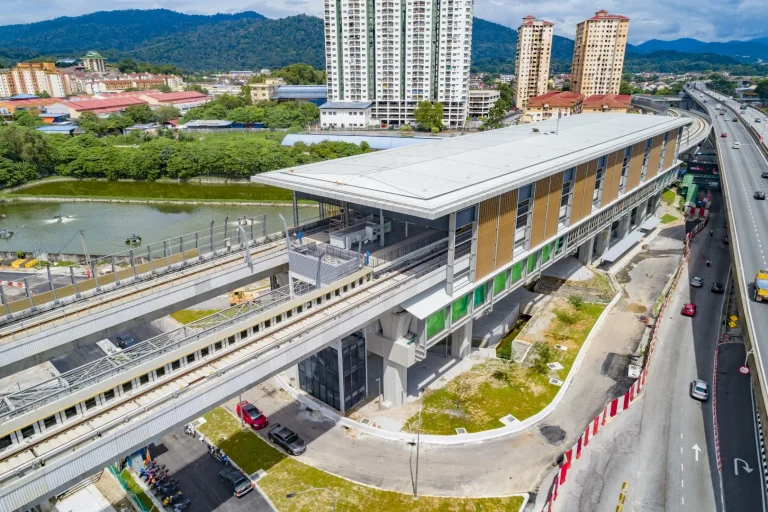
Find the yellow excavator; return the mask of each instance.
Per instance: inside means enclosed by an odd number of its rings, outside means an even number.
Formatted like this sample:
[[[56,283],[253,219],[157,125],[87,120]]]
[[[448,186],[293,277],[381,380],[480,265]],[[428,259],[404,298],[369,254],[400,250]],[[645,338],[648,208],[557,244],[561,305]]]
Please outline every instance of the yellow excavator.
[[[229,300],[230,306],[234,306],[251,300],[257,297],[258,295],[257,293],[253,293],[247,292],[243,289],[239,289],[229,293]]]

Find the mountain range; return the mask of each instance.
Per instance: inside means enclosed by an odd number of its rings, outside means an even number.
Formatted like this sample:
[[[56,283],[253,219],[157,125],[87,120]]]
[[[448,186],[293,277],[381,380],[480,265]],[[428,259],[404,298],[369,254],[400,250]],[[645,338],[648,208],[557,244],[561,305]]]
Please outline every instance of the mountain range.
[[[322,70],[325,63],[323,21],[317,17],[302,15],[271,20],[258,13],[249,11],[235,14],[189,15],[165,9],[106,11],[27,24],[0,26],[0,66],[34,58],[77,57],[90,50],[96,50],[112,61],[128,58],[158,64],[170,64],[191,72],[238,69],[278,68],[296,62],[304,62]],[[760,59],[768,60],[768,37],[741,42],[707,43],[692,39],[669,41],[651,40],[636,46],[628,45],[625,68],[629,71],[639,70],[676,72],[713,69],[734,70]],[[472,71],[514,72],[517,32],[511,28],[475,17],[473,26]],[[552,72],[569,72],[574,41],[557,35],[553,39]]]

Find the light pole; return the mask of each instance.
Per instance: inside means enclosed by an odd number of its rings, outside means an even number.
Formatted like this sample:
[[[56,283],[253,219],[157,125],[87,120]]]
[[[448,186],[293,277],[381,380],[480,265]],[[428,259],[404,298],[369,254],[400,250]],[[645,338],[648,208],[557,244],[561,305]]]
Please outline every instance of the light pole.
[[[381,410],[381,378],[377,378],[376,380],[378,385],[378,409]]]
[[[426,387],[422,389],[422,390],[418,420],[417,438],[416,445],[417,449],[416,454],[416,465],[415,474],[414,491],[414,495],[413,499],[416,500],[418,499],[418,479],[419,465],[420,443],[421,422],[421,418],[426,391]]]
[[[286,498],[290,499],[303,494],[316,491],[326,491],[330,493],[333,497],[332,508],[333,512],[336,512],[336,508],[338,497],[338,493],[335,491],[328,488],[322,488],[316,487],[318,488],[311,488],[307,490],[298,492],[293,492],[286,495]]]
[[[743,366],[747,366],[748,360],[750,354],[753,354],[754,350],[755,349],[750,349],[747,353],[745,358],[745,362],[744,362]]]

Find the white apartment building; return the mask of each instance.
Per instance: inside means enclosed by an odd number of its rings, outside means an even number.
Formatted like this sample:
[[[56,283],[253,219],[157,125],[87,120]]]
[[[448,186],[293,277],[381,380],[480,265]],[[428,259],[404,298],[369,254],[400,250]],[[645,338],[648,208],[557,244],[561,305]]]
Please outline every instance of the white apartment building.
[[[495,89],[485,89],[477,90],[469,89],[468,112],[468,116],[472,119],[480,119],[488,116],[489,112],[500,98],[500,91]]]
[[[444,124],[453,127],[463,126],[467,113],[472,30],[473,0],[325,0],[325,38],[328,100],[333,102],[354,101],[371,101],[373,118],[385,124],[397,125],[411,123],[413,119],[413,112],[419,101],[440,101],[444,108]]]
[[[6,72],[0,74],[0,97],[9,97],[19,94],[38,94],[44,92],[48,93],[51,97],[63,98],[72,93],[73,89],[70,80],[70,75],[57,70],[53,62],[37,62],[35,63],[18,63],[16,67],[12,68]]]
[[[629,25],[629,19],[625,16],[610,14],[604,10],[599,10],[595,16],[578,24],[577,26],[572,66],[571,91],[587,96],[598,94],[618,94],[619,92]]]
[[[518,31],[515,71],[517,76],[516,89],[516,108],[521,109],[526,108],[528,99],[535,96],[539,96],[546,93],[548,84],[554,24],[544,20],[538,20],[533,16],[526,16]]]

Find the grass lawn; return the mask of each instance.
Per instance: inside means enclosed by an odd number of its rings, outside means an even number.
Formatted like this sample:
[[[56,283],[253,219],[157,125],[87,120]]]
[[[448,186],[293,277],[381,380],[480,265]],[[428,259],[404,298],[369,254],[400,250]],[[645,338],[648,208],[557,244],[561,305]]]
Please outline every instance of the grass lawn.
[[[9,196],[20,195],[28,196],[71,197],[111,199],[151,200],[156,199],[186,201],[229,201],[233,202],[244,201],[289,202],[293,199],[291,193],[288,189],[250,183],[181,183],[166,181],[137,181],[133,182],[92,180],[69,180],[61,181],[35,182],[28,187],[24,187],[8,194]]]
[[[170,315],[173,319],[183,324],[188,324],[205,317],[211,315],[220,311],[220,310],[213,309],[211,310],[182,310],[175,312]]]
[[[523,365],[497,360],[492,360],[476,365],[470,370],[458,376],[441,389],[428,392],[424,400],[421,431],[428,434],[455,435],[455,428],[464,427],[469,432],[477,432],[502,427],[501,418],[509,414],[521,421],[538,413],[551,402],[560,388],[548,383],[549,378],[556,375],[560,380],[565,380],[580,349],[598,318],[605,308],[606,304],[584,303],[579,310],[563,301],[564,306],[554,311],[556,317],[545,331],[537,335],[541,343],[552,348],[544,363],[559,362],[565,368],[553,374],[546,370],[539,372],[529,366],[535,358],[533,346]],[[418,428],[418,416],[414,415],[405,423],[404,430],[415,433]],[[555,343],[568,347],[567,352],[554,349]]]
[[[381,511],[468,512],[473,511],[504,512],[518,512],[524,498],[518,496],[498,498],[451,498],[421,497],[415,502],[411,495],[382,490],[354,483],[300,462],[300,458],[290,457],[277,450],[249,430],[241,431],[239,422],[228,412],[222,408],[217,408],[205,415],[207,422],[199,427],[200,431],[221,448],[249,475],[262,468],[268,474],[257,483],[279,511],[330,511],[334,500],[329,492],[320,491],[303,494],[291,499],[286,498],[287,493],[298,492],[315,487],[329,488],[338,494],[337,511]]]
[[[156,511],[158,510],[151,499],[136,482],[131,472],[127,469],[121,473],[121,476],[128,486],[130,491],[134,493],[147,511]]]
[[[663,192],[663,193],[661,197],[662,201],[668,205],[669,205],[673,204],[675,200],[676,194],[673,190],[668,189]]]
[[[669,214],[665,214],[661,219],[661,223],[665,224],[673,222],[678,218],[674,216]]]

